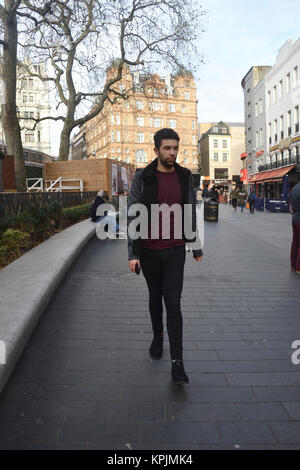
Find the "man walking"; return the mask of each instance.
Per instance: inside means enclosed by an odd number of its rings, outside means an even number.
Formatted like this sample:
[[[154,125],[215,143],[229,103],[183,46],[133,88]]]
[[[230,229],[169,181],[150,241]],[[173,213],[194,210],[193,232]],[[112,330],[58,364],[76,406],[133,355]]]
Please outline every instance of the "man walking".
[[[236,212],[237,208],[237,188],[234,188],[231,192],[231,198],[232,206],[235,210]]]
[[[197,234],[196,207],[196,199],[190,171],[176,164],[180,138],[173,129],[162,129],[154,135],[156,159],[143,170],[137,172],[132,183],[129,199],[128,208],[137,203],[142,203],[147,207],[149,224],[148,239],[133,240],[128,233],[129,268],[134,272],[140,267],[146,280],[149,292],[149,308],[154,336],[149,350],[150,356],[154,359],[161,359],[163,352],[163,341],[164,337],[163,324],[163,309],[162,298],[165,302],[172,366],[172,378],[175,384],[186,384],[189,380],[184,369],[182,335],[183,324],[181,308],[181,296],[183,285],[184,267],[186,255],[185,242],[194,242],[194,238],[186,239],[185,232],[186,219],[193,232]],[[162,236],[163,217],[160,217],[158,223],[159,237],[155,239],[151,232],[151,228],[155,223],[151,216],[151,207],[155,204],[165,204],[170,207],[177,203],[183,210],[180,222],[183,234],[178,238],[175,232],[175,214],[171,212],[169,222],[170,233],[167,239]],[[197,247],[193,252],[195,260],[200,262],[203,254],[201,248]],[[187,206],[193,207],[190,215]],[[133,218],[128,217],[129,224]]]
[[[291,192],[291,208],[293,215],[292,221],[293,233],[293,238],[291,250],[291,270],[296,272],[296,273],[300,274],[300,175],[298,175],[298,182]]]

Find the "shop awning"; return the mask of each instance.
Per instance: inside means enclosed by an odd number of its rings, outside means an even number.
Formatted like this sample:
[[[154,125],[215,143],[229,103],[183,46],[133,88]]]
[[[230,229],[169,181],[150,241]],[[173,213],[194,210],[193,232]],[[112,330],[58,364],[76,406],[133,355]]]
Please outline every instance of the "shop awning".
[[[275,169],[273,170],[262,172],[258,174],[253,175],[253,177],[249,176],[249,182],[250,184],[254,183],[271,182],[275,182],[282,181],[285,175],[289,173],[295,166],[296,165],[288,165],[290,166]]]

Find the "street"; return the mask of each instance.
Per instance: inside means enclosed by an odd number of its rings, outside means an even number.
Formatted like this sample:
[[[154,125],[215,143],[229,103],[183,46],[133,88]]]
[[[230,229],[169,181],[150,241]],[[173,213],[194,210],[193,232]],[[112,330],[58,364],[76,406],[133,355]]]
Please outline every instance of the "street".
[[[300,366],[292,363],[292,343],[300,338],[300,275],[290,272],[291,214],[257,213],[250,215],[248,210],[234,212],[231,206],[220,205],[219,223],[205,223],[204,257],[202,262],[197,264],[188,253],[182,302],[184,322],[184,363],[191,384],[180,388],[171,382],[167,333],[163,358],[159,361],[151,361],[148,351],[152,336],[148,307],[147,289],[143,276],[136,276],[128,270],[126,240],[98,240],[95,236],[85,247],[65,278],[46,310],[6,387],[0,397],[0,449],[165,449],[300,449]]]

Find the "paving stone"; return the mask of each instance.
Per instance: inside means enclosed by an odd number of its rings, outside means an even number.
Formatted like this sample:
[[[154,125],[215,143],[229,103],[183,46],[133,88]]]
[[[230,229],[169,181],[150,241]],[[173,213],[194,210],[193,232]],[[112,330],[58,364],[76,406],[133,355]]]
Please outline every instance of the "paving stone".
[[[188,254],[182,299],[184,330],[184,351],[185,367],[190,378],[190,384],[179,388],[171,382],[169,344],[166,337],[163,359],[159,361],[151,360],[148,352],[152,331],[148,309],[148,294],[144,279],[131,274],[128,269],[126,242],[91,240],[68,272],[38,324],[9,382],[0,397],[0,449],[71,449],[101,449],[114,450],[163,449],[239,450],[248,449],[299,449],[300,368],[291,363],[291,342],[300,337],[299,280],[289,270],[289,255],[291,235],[290,214],[255,214],[255,218],[233,212],[231,207],[220,206],[219,224],[205,223],[205,245],[203,262],[197,265]]]

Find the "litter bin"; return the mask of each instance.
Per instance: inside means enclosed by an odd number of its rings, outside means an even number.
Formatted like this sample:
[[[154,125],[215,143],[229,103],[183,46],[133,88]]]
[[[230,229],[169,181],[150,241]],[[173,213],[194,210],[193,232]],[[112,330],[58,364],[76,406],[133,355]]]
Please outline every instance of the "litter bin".
[[[210,222],[218,222],[219,203],[218,202],[213,200],[209,200],[204,202],[204,220]]]

